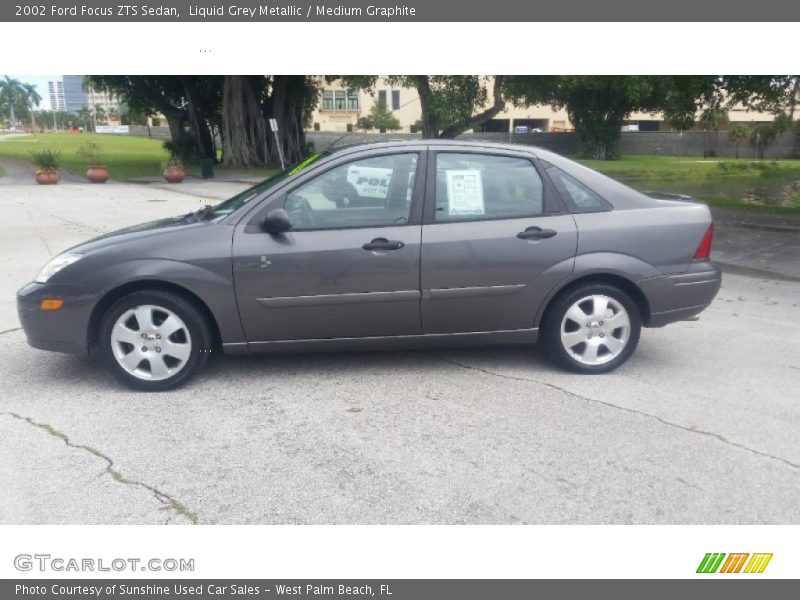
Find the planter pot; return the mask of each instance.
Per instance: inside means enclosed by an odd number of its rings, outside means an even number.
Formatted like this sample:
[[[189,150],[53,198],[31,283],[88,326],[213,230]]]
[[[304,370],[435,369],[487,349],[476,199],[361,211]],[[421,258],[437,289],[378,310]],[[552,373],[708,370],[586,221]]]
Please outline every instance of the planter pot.
[[[105,166],[91,165],[87,167],[86,178],[92,183],[105,183],[108,179],[108,171]]]
[[[178,183],[182,182],[185,177],[185,172],[183,168],[175,167],[166,167],[163,172],[164,179],[169,183]]]
[[[53,171],[37,170],[35,173],[35,178],[37,183],[41,185],[51,185],[59,183],[60,176],[58,171]]]

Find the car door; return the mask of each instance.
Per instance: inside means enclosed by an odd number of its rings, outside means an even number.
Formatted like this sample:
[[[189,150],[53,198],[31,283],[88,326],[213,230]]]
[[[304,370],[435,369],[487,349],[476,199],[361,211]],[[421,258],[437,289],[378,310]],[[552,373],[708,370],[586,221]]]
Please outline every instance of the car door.
[[[238,305],[246,338],[252,344],[285,340],[301,340],[420,334],[421,330],[419,272],[421,225],[421,200],[424,188],[424,151],[400,151],[346,156],[311,173],[237,226],[233,244],[233,266]],[[293,227],[282,234],[267,234],[259,225],[266,213],[275,208],[285,208]],[[340,202],[343,185],[360,196],[363,202]]]
[[[563,212],[549,181],[543,177],[530,154],[465,148],[441,148],[429,154],[421,260],[422,320],[424,333],[445,333],[501,331],[533,328],[538,308],[549,292],[572,272],[577,243],[577,229],[572,215]]]

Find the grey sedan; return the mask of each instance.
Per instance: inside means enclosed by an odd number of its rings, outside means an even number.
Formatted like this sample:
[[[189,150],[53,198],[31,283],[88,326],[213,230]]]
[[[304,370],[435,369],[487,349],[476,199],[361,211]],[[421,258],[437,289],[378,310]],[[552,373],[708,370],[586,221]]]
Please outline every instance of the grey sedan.
[[[383,349],[543,342],[555,362],[578,373],[603,373],[622,365],[635,350],[642,327],[656,327],[695,317],[711,303],[720,286],[720,273],[709,260],[713,229],[709,208],[701,203],[651,198],[556,154],[532,147],[433,140],[360,145],[312,155],[303,162],[218,205],[186,215],[136,226],[88,241],[57,256],[17,296],[19,316],[31,346],[46,350],[99,355],[122,382],[141,390],[162,390],[184,384],[207,360],[212,350],[237,353]]]

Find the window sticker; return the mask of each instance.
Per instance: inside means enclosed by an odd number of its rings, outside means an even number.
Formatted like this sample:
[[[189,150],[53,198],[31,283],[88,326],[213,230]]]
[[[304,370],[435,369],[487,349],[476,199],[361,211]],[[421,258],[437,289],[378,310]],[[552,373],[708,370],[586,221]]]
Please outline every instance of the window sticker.
[[[470,170],[446,170],[446,177],[448,196],[448,211],[450,216],[481,215],[485,213],[481,171],[476,169]]]

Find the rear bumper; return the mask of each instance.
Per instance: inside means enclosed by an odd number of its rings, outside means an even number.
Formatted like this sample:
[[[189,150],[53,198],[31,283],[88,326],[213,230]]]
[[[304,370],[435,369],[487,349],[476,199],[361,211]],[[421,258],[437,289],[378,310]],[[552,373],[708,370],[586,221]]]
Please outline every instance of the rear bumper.
[[[696,316],[709,306],[719,291],[721,284],[721,272],[709,261],[695,261],[686,272],[681,274],[660,276],[637,282],[640,288],[648,299],[650,314],[646,327],[661,327],[673,322],[689,319]]]
[[[97,299],[96,292],[87,287],[68,284],[50,284],[30,283],[17,291],[17,309],[20,322],[30,345],[35,348],[44,350],[77,354],[88,354],[88,327],[91,313]],[[41,301],[49,298],[60,298],[64,300],[63,306],[58,310],[44,311],[39,308]]]

